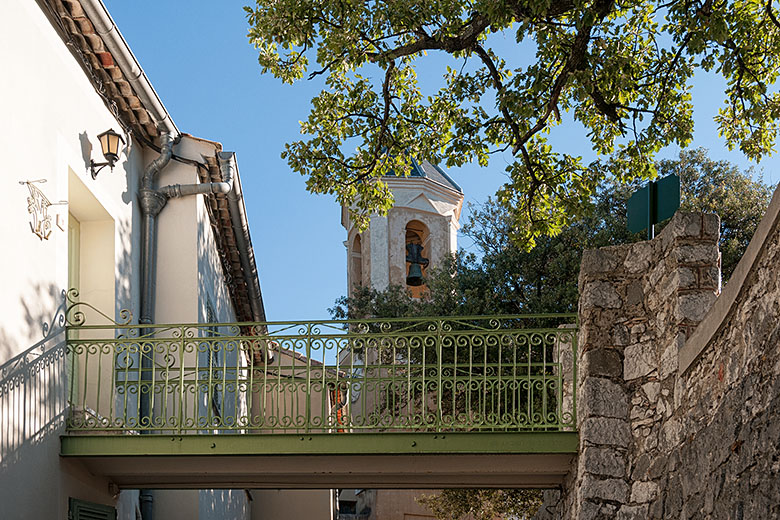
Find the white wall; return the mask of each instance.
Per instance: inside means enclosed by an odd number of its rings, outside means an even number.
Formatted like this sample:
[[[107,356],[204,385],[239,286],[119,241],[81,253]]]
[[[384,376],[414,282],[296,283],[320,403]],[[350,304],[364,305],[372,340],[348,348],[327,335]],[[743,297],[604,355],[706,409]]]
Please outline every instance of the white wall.
[[[62,312],[62,294],[68,287],[68,211],[81,222],[81,298],[110,316],[127,307],[138,318],[140,217],[136,193],[144,166],[158,155],[131,143],[124,149],[114,169],[104,168],[94,181],[89,174],[89,160],[104,161],[96,136],[109,128],[122,129],[35,1],[8,2],[0,19],[0,60],[5,72],[0,77],[0,144],[3,154],[3,188],[0,192],[0,232],[5,254],[0,255],[0,367],[18,361],[18,356],[43,339],[43,330],[57,323],[57,311]],[[109,492],[108,482],[93,478],[76,462],[59,458],[59,434],[63,432],[66,389],[61,333],[41,343],[55,361],[42,373],[15,380],[15,391],[0,392],[0,498],[13,518],[66,518],[69,497],[116,505],[118,498]],[[213,301],[220,320],[231,322],[234,318],[203,200],[201,196],[170,201],[159,218],[156,322],[196,322],[204,319],[207,298]],[[201,518],[212,518],[222,507],[225,518],[236,518],[236,508],[249,511],[244,492],[220,492],[188,493],[188,506],[173,495],[159,506],[174,502],[181,512],[189,507],[210,513]],[[68,200],[70,205],[50,206],[54,229],[47,240],[41,240],[30,231],[27,207],[28,188],[18,181],[46,179],[38,185],[51,202]],[[195,167],[173,161],[159,176],[159,184],[198,182]],[[174,152],[201,161],[201,153],[214,154],[215,144],[185,137]],[[121,512],[134,519],[133,499],[122,501]],[[24,391],[37,396],[38,400],[23,399]]]
[[[57,226],[57,219],[67,231],[68,209],[82,219],[82,281],[90,300],[111,317],[119,307],[133,307],[137,283],[134,256],[135,191],[141,160],[136,147],[126,148],[113,172],[105,168],[94,181],[87,170],[90,158],[103,161],[96,135],[110,128],[122,130],[35,1],[5,2],[0,23],[0,59],[4,72],[0,76],[0,146],[3,158],[0,197],[0,236],[5,254],[0,255],[0,365],[4,365],[41,340],[43,328],[52,326],[68,282],[68,233]],[[116,503],[106,482],[91,477],[78,463],[59,459],[59,436],[63,428],[65,383],[61,370],[52,372],[36,365],[32,373],[19,381],[21,389],[39,398],[25,400],[21,409],[9,410],[9,394],[2,394],[0,406],[2,425],[0,476],[0,499],[9,518],[66,518],[69,496],[107,504]],[[28,188],[18,181],[44,179],[48,182],[38,185],[51,202],[66,200],[77,191],[69,205],[49,207],[54,229],[47,240],[41,240],[30,231],[27,207]],[[55,359],[63,344],[62,335],[51,337],[44,345]],[[62,358],[50,367],[63,368]]]
[[[251,520],[332,520],[333,516],[332,494],[332,490],[252,490],[251,494],[253,498]]]

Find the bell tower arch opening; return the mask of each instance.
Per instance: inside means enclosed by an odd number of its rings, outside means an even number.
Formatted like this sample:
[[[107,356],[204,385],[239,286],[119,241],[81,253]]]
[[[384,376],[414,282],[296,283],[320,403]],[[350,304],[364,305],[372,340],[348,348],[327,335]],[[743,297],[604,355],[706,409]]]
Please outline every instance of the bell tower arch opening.
[[[418,220],[410,220],[405,227],[405,238],[404,242],[406,262],[406,271],[407,275],[405,280],[407,288],[415,298],[421,298],[426,289],[424,279],[427,273],[427,269],[429,265],[430,252],[430,232],[427,226]]]
[[[362,240],[360,234],[356,234],[350,245],[349,258],[349,270],[348,274],[349,286],[349,294],[352,295],[356,289],[363,285],[362,252]]]

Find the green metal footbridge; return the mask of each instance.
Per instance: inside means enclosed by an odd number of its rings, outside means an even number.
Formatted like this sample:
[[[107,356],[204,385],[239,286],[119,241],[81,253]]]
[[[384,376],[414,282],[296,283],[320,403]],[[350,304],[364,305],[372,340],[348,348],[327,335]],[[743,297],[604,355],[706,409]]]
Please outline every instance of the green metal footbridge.
[[[65,357],[68,385],[66,434],[61,438],[61,456],[81,460],[93,474],[105,476],[120,487],[176,488],[241,487],[264,488],[313,488],[354,486],[378,488],[490,487],[550,487],[561,483],[577,451],[576,414],[577,315],[435,317],[333,321],[137,325],[126,311],[118,324],[85,303],[76,303],[69,309]]]

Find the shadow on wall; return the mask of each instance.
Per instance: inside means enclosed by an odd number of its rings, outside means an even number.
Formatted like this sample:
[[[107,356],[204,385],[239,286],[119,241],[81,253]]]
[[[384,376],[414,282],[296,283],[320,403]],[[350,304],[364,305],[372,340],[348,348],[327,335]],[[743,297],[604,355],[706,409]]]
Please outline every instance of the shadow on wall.
[[[17,463],[21,461],[26,448],[42,443],[47,438],[58,434],[64,425],[67,398],[65,340],[65,299],[63,291],[60,295],[60,303],[52,317],[32,312],[34,304],[21,301],[25,314],[25,323],[30,332],[41,327],[43,339],[20,354],[10,359],[0,366],[0,481],[5,479]],[[58,293],[57,289],[52,285],[47,287],[37,286],[35,293],[42,298]],[[8,335],[0,329],[0,340],[4,348],[9,348],[3,338]]]
[[[133,247],[132,222],[125,220],[120,220],[115,223],[118,228],[115,232],[121,251],[116,257],[115,278],[115,307],[114,312],[118,314],[122,309],[131,309],[133,313],[134,323],[138,322],[140,310],[134,307],[134,303],[140,300],[133,290],[139,286],[139,273],[137,267],[140,263],[139,247]],[[136,218],[135,211],[132,218]]]
[[[216,320],[220,322],[237,321],[238,309],[233,310],[231,305],[230,292],[238,284],[242,284],[244,280],[234,280],[230,271],[224,267],[231,263],[217,243],[220,232],[214,225],[211,216],[210,202],[208,196],[202,201],[207,208],[207,214],[203,215],[204,221],[199,224],[197,237],[198,287],[205,291],[211,298],[215,313]],[[200,303],[200,321],[206,321],[205,297]]]
[[[79,134],[79,138],[80,146],[82,154],[82,158],[84,161],[84,165],[85,169],[89,169],[91,164],[91,157],[93,148],[87,132],[86,130]]]
[[[249,496],[247,491],[240,489],[233,489],[231,490],[200,490],[199,495],[199,510],[201,520],[217,520],[225,518],[248,518],[250,514],[249,503]]]

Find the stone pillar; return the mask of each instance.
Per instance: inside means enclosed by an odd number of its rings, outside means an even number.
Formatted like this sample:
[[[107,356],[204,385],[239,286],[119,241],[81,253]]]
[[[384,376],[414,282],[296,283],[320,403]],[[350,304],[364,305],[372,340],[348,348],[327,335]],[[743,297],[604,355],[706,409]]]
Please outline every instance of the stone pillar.
[[[660,467],[654,468],[653,461],[642,456],[658,444],[680,435],[680,429],[662,419],[672,412],[678,351],[709,309],[720,290],[719,218],[715,215],[677,213],[655,240],[587,251],[583,255],[579,281],[580,297],[579,307],[580,325],[578,371],[578,400],[577,423],[580,436],[579,456],[557,505],[557,517],[583,520],[600,519],[642,519],[654,517],[650,507],[657,493]]]

